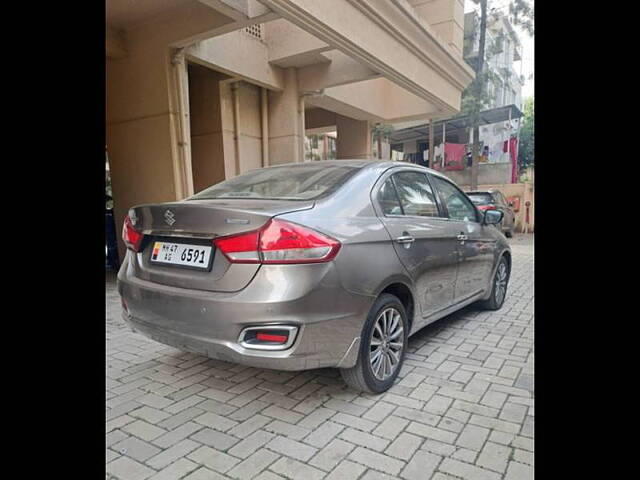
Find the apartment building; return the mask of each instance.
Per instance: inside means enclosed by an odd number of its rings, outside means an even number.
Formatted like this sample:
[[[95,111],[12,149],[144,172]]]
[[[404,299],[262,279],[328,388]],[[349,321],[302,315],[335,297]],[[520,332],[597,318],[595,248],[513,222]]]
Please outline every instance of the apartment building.
[[[490,102],[487,108],[496,108],[508,105],[514,105],[522,111],[522,88],[524,81],[522,74],[515,69],[514,63],[521,60],[522,48],[519,38],[513,27],[506,16],[498,11],[488,13],[485,41],[485,62],[484,67],[493,73],[487,86]],[[464,44],[463,54],[465,59],[473,68],[476,64],[478,59],[480,18],[476,12],[465,13]]]

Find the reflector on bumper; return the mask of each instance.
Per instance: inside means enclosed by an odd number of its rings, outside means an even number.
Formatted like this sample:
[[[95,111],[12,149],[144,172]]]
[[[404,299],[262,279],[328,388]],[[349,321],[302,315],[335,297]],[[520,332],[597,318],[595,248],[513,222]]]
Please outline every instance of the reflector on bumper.
[[[295,340],[299,327],[287,325],[270,325],[264,326],[247,327],[240,333],[239,342],[244,348],[264,350],[284,350],[290,347]]]

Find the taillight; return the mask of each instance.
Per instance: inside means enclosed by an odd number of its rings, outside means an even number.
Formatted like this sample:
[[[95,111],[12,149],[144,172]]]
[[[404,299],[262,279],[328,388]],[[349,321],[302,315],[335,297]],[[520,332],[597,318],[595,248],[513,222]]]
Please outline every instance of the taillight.
[[[217,248],[222,251],[231,263],[260,263],[260,259],[258,251],[259,231],[253,231],[243,234],[215,239],[214,243]]]
[[[338,241],[306,227],[278,220],[271,220],[261,232],[259,247],[263,263],[312,263],[329,261],[335,257],[341,245]]]
[[[122,237],[124,242],[126,246],[136,252],[138,252],[139,247],[144,235],[138,231],[134,227],[128,214],[125,218],[122,233]]]
[[[265,226],[258,230],[242,234],[215,239],[214,243],[232,263],[294,264],[327,262],[335,258],[341,246],[340,242],[316,231],[303,226],[272,218]]]
[[[492,205],[481,205],[479,206],[476,207],[481,211],[494,210],[498,209],[494,206]]]

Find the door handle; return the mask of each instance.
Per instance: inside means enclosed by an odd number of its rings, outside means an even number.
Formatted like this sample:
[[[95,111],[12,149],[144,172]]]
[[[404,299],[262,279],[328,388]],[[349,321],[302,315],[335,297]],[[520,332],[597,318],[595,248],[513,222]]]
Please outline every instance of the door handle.
[[[412,243],[416,240],[415,239],[413,236],[409,235],[404,235],[406,236],[400,236],[395,239],[396,242],[400,244],[407,244]]]
[[[457,236],[457,238],[459,241],[463,241],[468,240],[468,236],[463,234],[461,234]]]

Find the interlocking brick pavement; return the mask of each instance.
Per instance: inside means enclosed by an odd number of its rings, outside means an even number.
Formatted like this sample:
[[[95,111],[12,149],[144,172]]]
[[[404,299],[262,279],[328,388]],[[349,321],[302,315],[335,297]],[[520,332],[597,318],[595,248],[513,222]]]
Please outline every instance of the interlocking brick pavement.
[[[426,327],[410,339],[404,365],[396,384],[382,396],[348,390],[336,369],[325,369],[302,372],[279,372],[232,364],[176,350],[131,332],[121,319],[121,309],[113,275],[107,277],[107,438],[107,478],[124,480],[189,479],[367,479],[399,478],[407,480],[484,479],[533,479],[533,435],[534,413],[533,370],[533,236],[518,235],[512,239],[513,266],[508,295],[502,310],[489,312],[470,306]]]

